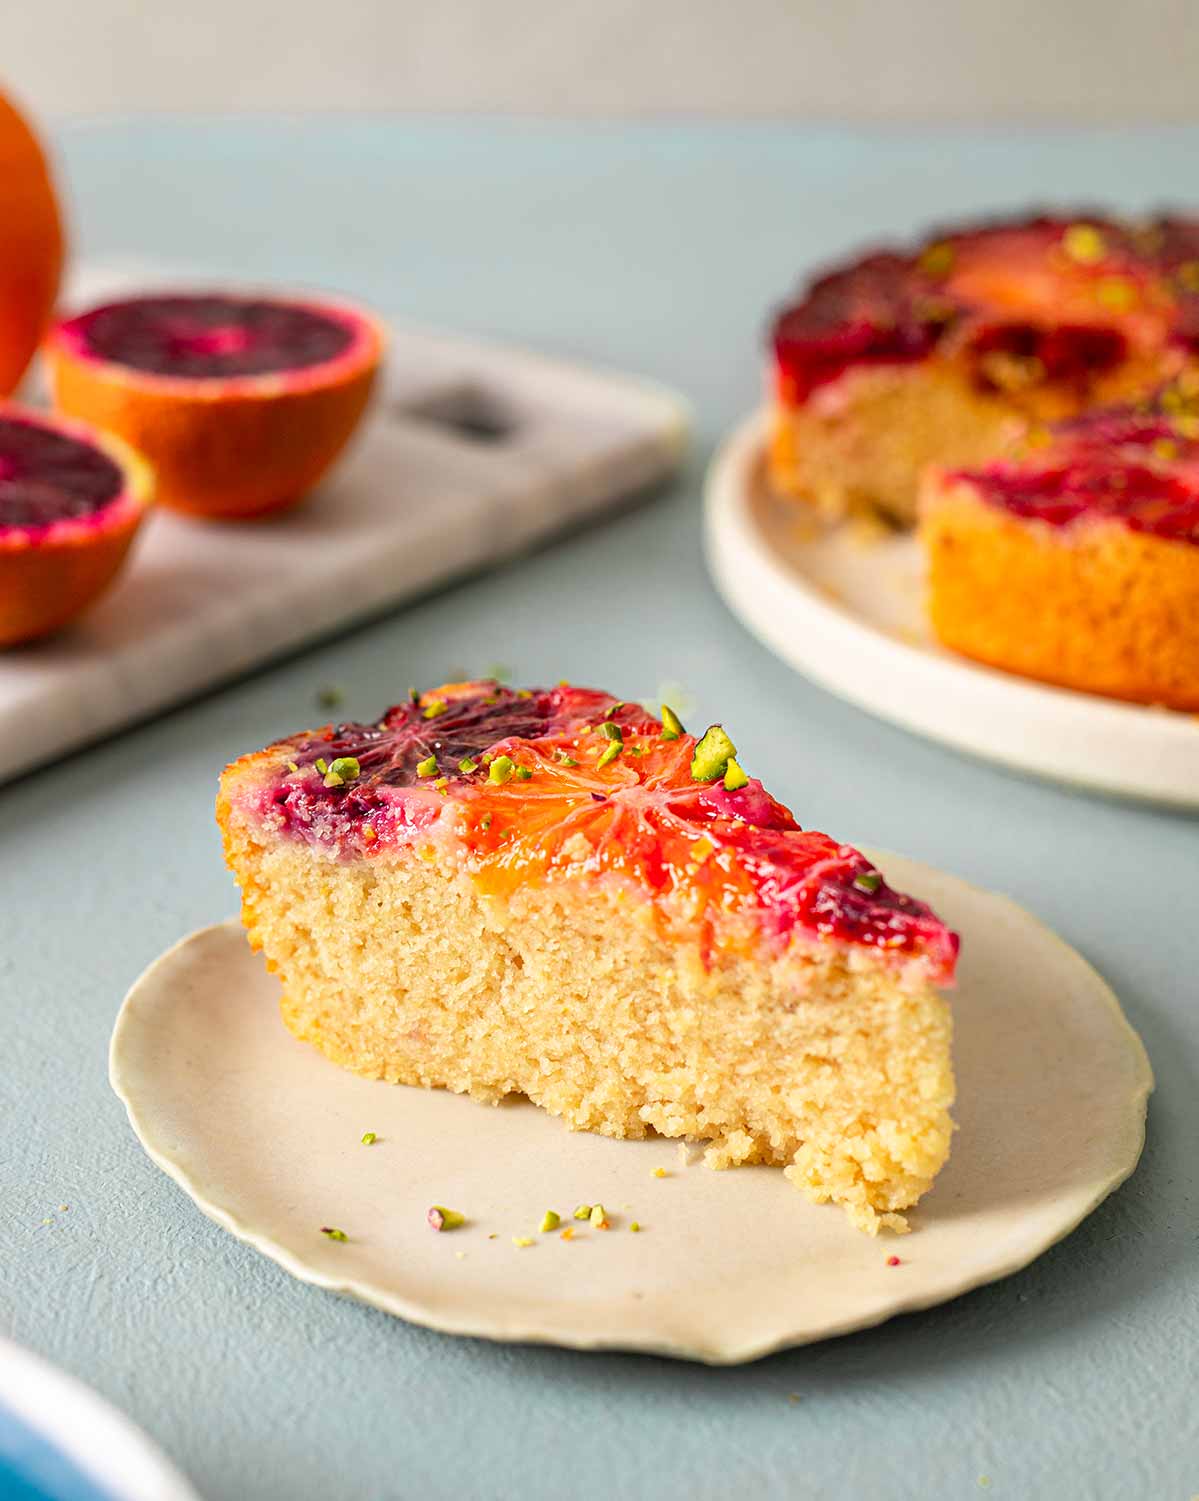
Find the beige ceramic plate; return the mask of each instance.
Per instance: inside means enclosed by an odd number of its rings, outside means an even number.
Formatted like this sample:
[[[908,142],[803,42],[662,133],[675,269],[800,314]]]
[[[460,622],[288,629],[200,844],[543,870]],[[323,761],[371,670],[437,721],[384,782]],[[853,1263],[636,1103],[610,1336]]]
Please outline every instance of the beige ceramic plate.
[[[171,949],[137,982],[124,1003],[113,1038],[110,1077],[147,1152],[211,1217],[303,1279],[439,1330],[490,1338],[648,1351],[726,1364],[876,1323],[902,1311],[926,1307],[1017,1270],[1069,1232],[1132,1171],[1141,1152],[1151,1073],[1144,1050],[1105,983],[1072,949],[1011,902],[910,861],[878,856],[891,881],[929,900],[963,936],[961,979],[955,998],[960,1125],[951,1162],[913,1219],[914,1234],[872,1239],[854,1230],[837,1208],[812,1206],[770,1168],[711,1172],[668,1141],[619,1142],[569,1131],[524,1101],[490,1109],[463,1097],[366,1081],[337,1068],[284,1031],[277,1009],[278,988],[233,921],[202,930]],[[547,1207],[568,1216],[578,1201],[603,1202],[614,1220],[608,1233],[582,1227],[570,1243],[536,1230]],[[451,1234],[430,1231],[424,1217],[433,1202],[466,1212],[469,1225]],[[324,1225],[345,1229],[344,1244],[321,1235]],[[531,1248],[514,1246],[515,1235],[533,1236]]]

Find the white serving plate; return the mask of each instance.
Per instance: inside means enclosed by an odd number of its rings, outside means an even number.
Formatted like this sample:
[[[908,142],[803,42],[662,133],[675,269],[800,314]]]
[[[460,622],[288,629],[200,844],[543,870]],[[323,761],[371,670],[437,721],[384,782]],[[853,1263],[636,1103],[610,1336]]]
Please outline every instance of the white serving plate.
[[[852,1228],[840,1208],[810,1204],[772,1168],[710,1172],[687,1148],[660,1138],[628,1143],[576,1133],[524,1101],[488,1109],[465,1097],[368,1081],[340,1069],[286,1032],[278,1013],[279,988],[233,921],[195,932],[157,960],[128,993],[112,1038],[111,1079],[147,1152],[210,1217],[299,1278],[439,1330],[494,1339],[652,1352],[720,1364],[741,1362],[936,1304],[1019,1269],[1067,1234],[1133,1170],[1142,1149],[1151,1071],[1143,1049],[1106,984],[1071,948],[1007,899],[895,856],[877,855],[888,880],[925,898],[964,936],[960,984],[955,994],[958,1125],[951,1161],[912,1218],[913,1234],[871,1238]],[[583,1225],[569,1244],[536,1228],[548,1207],[568,1218],[577,1203],[602,1201],[615,1223],[606,1234]],[[426,1209],[436,1202],[466,1213],[470,1223],[449,1235],[428,1229]],[[342,1228],[349,1240],[330,1242],[321,1226]],[[513,1235],[532,1236],[532,1247],[515,1247]]]
[[[0,1497],[9,1495],[8,1485],[18,1486],[20,1495],[70,1496],[75,1501],[199,1501],[192,1489],[134,1424],[85,1386],[20,1347],[0,1337]]]
[[[222,681],[470,572],[518,554],[557,533],[612,512],[677,469],[686,448],[689,420],[686,404],[672,392],[642,380],[420,329],[392,327],[384,379],[359,436],[325,483],[296,510],[255,522],[207,522],[156,510],[149,515],[118,583],[87,614],[51,639],[0,653],[0,781],[188,698]],[[78,302],[174,282],[158,268],[85,270],[74,294]]]
[[[800,516],[794,504],[772,493],[766,481],[765,450],[768,416],[761,412],[741,425],[717,452],[706,482],[706,548],[709,570],[728,605],[769,648],[813,681],[859,706],[918,733],[1015,768],[1075,785],[1185,807],[1199,807],[1199,716],[1127,704],[1043,685],[985,667],[949,653],[934,641],[924,615],[924,559],[913,535],[890,535],[864,543],[851,527]]]

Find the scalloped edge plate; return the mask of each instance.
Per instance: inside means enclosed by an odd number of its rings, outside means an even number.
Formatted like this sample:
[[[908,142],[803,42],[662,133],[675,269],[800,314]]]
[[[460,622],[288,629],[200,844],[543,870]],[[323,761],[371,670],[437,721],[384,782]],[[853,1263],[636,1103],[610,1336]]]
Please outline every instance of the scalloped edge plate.
[[[568,1130],[524,1100],[489,1109],[463,1096],[383,1084],[341,1070],[287,1033],[278,1015],[279,987],[233,920],[194,933],[159,958],[132,987],[118,1017],[111,1048],[110,1078],[146,1151],[212,1219],[298,1277],[437,1330],[492,1339],[647,1352],[727,1365],[874,1324],[901,1312],[929,1307],[1022,1268],[1069,1232],[1131,1173],[1141,1153],[1152,1074],[1143,1048],[1105,982],[1077,953],[1011,901],[897,856],[874,856],[894,884],[929,899],[965,939],[955,998],[959,1128],[951,1161],[913,1216],[911,1236],[871,1238],[853,1229],[839,1208],[811,1205],[772,1168],[712,1172],[677,1141],[621,1142]],[[608,1234],[581,1224],[570,1243],[537,1231],[544,1210],[555,1207],[567,1227],[578,1202],[603,1202],[614,1222]],[[464,1211],[469,1223],[451,1235],[430,1232],[424,1217],[432,1202]],[[345,1243],[321,1235],[323,1224],[346,1231]]]
[[[770,416],[762,410],[741,424],[716,452],[705,483],[705,550],[710,573],[728,606],[767,647],[811,680],[858,706],[911,731],[1021,771],[1101,792],[1199,809],[1199,716],[1133,705],[1036,683],[956,657],[935,643],[923,614],[923,557],[913,535],[885,536],[865,543],[851,525],[824,523],[771,491],[766,481],[765,452]]]

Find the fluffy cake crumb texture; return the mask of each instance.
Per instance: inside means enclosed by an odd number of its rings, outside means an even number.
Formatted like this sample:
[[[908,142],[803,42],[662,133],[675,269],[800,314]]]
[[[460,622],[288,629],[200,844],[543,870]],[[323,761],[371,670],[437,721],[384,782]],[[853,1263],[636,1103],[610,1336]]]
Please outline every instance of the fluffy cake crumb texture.
[[[505,896],[485,891],[446,846],[420,840],[375,859],[354,858],[282,835],[255,818],[237,792],[261,770],[265,751],[226,770],[217,807],[228,861],[240,886],[248,936],[283,982],[282,1013],[289,1030],[339,1064],[371,1078],[465,1093],[490,1104],[518,1092],[575,1128],[623,1138],[660,1135],[705,1140],[710,1167],[773,1163],[814,1202],[833,1200],[866,1232],[907,1229],[903,1213],[926,1192],[949,1153],[953,1091],[950,1008],[914,971],[858,946],[793,940],[781,953],[710,952],[664,932],[651,902],[626,881],[583,875],[521,884]]]

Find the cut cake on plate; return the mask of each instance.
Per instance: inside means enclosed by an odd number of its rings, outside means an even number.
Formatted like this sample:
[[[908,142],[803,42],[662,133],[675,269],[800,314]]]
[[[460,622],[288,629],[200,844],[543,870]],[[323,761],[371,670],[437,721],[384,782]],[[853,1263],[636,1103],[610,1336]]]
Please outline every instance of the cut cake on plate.
[[[663,1136],[706,1140],[709,1164],[774,1163],[813,1200],[838,1202],[861,1229],[906,1228],[902,1214],[928,1190],[949,1152],[953,1090],[950,1010],[936,987],[952,982],[958,940],[923,903],[893,890],[862,854],[819,833],[808,832],[739,765],[727,734],[717,725],[696,741],[667,709],[661,722],[638,705],[572,686],[517,691],[490,681],[447,685],[393,707],[375,724],[339,724],[297,735],[232,763],[222,776],[217,812],[250,939],[282,981],[285,1024],[337,1063],[378,1079],[464,1092],[489,1103],[518,1092],[575,1127],[619,1137]]]
[[[926,474],[921,493],[921,538],[929,559],[929,603],[932,626],[944,645],[987,664],[1066,687],[1180,710],[1199,711],[1199,378],[1184,376],[1151,401],[1092,415],[1047,431],[1034,431],[1020,455],[974,471],[932,469]]]

